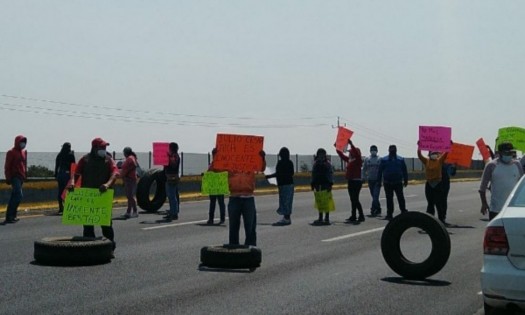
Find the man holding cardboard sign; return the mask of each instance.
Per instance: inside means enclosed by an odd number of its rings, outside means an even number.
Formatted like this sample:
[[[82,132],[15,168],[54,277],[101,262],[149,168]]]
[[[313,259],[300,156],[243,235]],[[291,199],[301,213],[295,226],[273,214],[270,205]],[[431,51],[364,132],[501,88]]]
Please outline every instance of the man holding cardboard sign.
[[[241,215],[243,219],[246,238],[245,245],[256,246],[256,211],[254,195],[255,185],[255,172],[263,172],[266,167],[265,152],[262,150],[264,138],[256,136],[234,135],[218,134],[217,137],[216,147],[213,151],[214,161],[214,170],[219,171],[228,171],[228,180],[230,195],[228,204],[229,226],[229,245],[239,245],[239,235]]]
[[[72,176],[68,187],[70,191],[74,190],[75,182],[82,176],[81,188],[97,188],[101,193],[105,193],[114,183],[119,173],[119,171],[114,161],[106,152],[106,147],[110,144],[99,137],[92,140],[91,151],[80,159],[77,165],[74,176]],[[111,220],[108,226],[101,225],[103,236],[113,242],[113,251],[116,247],[114,239],[114,232]],[[84,225],[83,232],[83,237],[88,237],[95,238],[94,225]],[[67,212],[67,206],[65,211]]]

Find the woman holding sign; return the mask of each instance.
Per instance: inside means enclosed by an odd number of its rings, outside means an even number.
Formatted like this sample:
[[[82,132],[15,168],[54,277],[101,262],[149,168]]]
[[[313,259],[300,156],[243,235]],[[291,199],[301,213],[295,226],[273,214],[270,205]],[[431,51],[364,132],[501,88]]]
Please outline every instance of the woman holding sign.
[[[219,225],[224,224],[225,220],[225,208],[224,194],[219,194],[221,195],[209,195],[210,204],[209,205],[209,218],[207,222],[208,225],[212,225],[214,224],[214,220],[216,204],[217,203],[219,204],[220,216],[220,220]],[[216,151],[217,150],[213,150],[212,155],[213,159],[208,169],[209,172],[213,172],[217,171],[214,166],[214,162]]]
[[[359,221],[364,223],[365,219],[362,206],[359,200],[359,195],[362,188],[362,182],[361,169],[363,162],[360,149],[354,146],[352,141],[348,140],[351,150],[350,148],[349,156],[344,155],[344,153],[336,149],[337,153],[342,160],[346,162],[346,170],[345,177],[347,180],[347,187],[351,203],[351,216],[345,220],[348,223]],[[356,217],[356,210],[358,211],[359,217]]]
[[[427,213],[435,216],[435,207],[437,208],[438,218],[443,224],[447,226],[446,218],[445,189],[443,181],[442,171],[444,162],[447,157],[448,153],[440,154],[440,152],[434,151],[429,151],[429,157],[427,158],[423,156],[420,149],[418,148],[417,152],[418,156],[425,168],[425,175],[426,179],[425,190],[425,194],[427,201]],[[419,146],[419,140],[417,145]]]

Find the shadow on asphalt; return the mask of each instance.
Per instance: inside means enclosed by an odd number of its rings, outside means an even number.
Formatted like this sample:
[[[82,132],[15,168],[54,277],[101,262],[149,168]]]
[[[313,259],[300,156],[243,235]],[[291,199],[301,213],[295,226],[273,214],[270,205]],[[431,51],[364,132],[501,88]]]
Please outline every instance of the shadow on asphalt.
[[[469,229],[473,229],[477,227],[466,225],[461,225],[451,224],[445,228],[448,228],[446,229],[450,228],[452,229],[456,228]]]
[[[216,223],[212,224],[202,223],[198,223],[194,225],[197,225],[195,226],[210,227],[227,227],[227,225],[223,223],[223,224]]]
[[[48,264],[44,264],[38,263],[35,259],[28,264],[41,267],[58,268],[73,268],[84,267],[82,268],[89,267],[94,267],[102,265],[111,264],[113,260],[102,263],[86,264],[77,264],[69,265],[65,264],[65,265],[58,264],[54,265]]]
[[[232,269],[218,268],[214,268],[202,266],[198,266],[197,270],[199,271],[208,272],[213,272],[232,273],[252,273],[253,271],[246,269]]]
[[[407,285],[426,286],[434,286],[439,287],[444,286],[448,286],[452,283],[451,282],[442,280],[434,280],[430,279],[420,280],[411,280],[400,277],[385,277],[387,278],[382,278],[381,281],[389,282],[391,283]]]

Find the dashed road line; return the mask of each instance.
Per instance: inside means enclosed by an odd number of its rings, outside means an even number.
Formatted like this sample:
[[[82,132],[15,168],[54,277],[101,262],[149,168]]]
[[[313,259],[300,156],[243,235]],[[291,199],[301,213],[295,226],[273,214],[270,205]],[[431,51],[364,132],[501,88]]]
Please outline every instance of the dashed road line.
[[[153,230],[167,228],[181,226],[190,225],[207,222],[207,220],[199,220],[197,221],[193,221],[180,223],[168,224],[163,224],[158,226],[148,227],[142,228],[142,230]],[[225,218],[228,219],[228,217]]]
[[[379,227],[381,228],[377,228],[369,230],[358,232],[341,236],[328,239],[322,240],[322,242],[330,242],[337,241],[341,240],[358,236],[372,233],[384,230],[384,227]]]

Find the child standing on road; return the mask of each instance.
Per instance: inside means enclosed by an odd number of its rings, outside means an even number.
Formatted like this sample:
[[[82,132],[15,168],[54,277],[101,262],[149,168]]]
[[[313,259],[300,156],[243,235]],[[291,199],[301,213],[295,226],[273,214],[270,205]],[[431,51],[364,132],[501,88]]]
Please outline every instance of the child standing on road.
[[[318,192],[319,191],[326,191],[331,192],[332,187],[333,183],[333,171],[332,166],[329,160],[328,161],[326,150],[322,148],[319,148],[314,158],[315,159],[312,171],[311,186],[312,191]],[[318,220],[314,221],[312,225],[330,225],[329,215],[329,211],[323,211],[319,210],[319,216]],[[324,215],[324,221],[323,218],[323,213]]]

